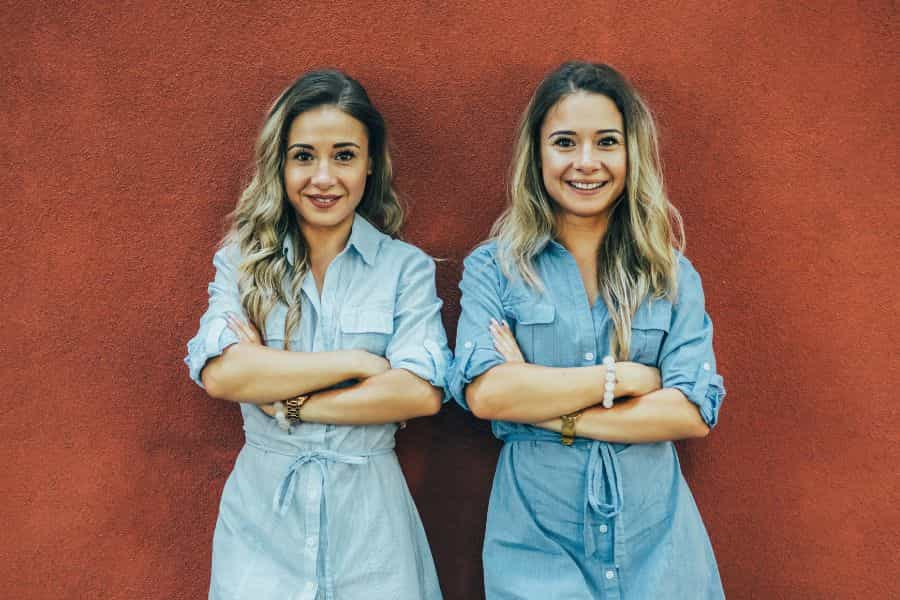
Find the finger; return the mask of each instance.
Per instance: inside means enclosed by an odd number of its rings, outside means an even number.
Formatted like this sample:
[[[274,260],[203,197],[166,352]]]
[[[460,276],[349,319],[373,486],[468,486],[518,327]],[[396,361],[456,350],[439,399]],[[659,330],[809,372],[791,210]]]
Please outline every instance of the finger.
[[[507,343],[511,345],[517,345],[515,338],[511,332],[507,329],[499,328],[497,332],[498,337],[503,340]]]
[[[255,343],[262,343],[262,338],[258,328],[257,328],[253,322],[248,319],[244,321],[244,326],[251,340]]]
[[[245,338],[249,340],[252,340],[254,336],[252,331],[244,318],[233,315],[234,320],[240,328]]]
[[[504,327],[501,326],[498,330],[498,334],[500,337],[502,339],[511,346],[518,348],[518,343],[515,337],[511,331],[508,326]]]
[[[503,335],[501,331],[497,329],[492,327],[490,331],[493,343],[495,347],[508,347],[509,343],[508,339]]]
[[[492,334],[498,331],[499,329],[499,325],[497,321],[493,318],[491,318],[490,321],[489,326],[489,330],[490,330]]]
[[[228,313],[237,330],[235,331],[243,341],[250,342],[254,342],[258,340],[258,335],[256,334],[255,329],[244,320],[233,313]]]
[[[500,338],[500,343],[504,347],[506,355],[508,356],[508,360],[515,361],[524,361],[524,358],[516,340],[512,335],[507,333],[502,335]]]
[[[229,329],[238,337],[239,341],[246,341],[244,338],[244,333],[242,328],[232,313],[226,313],[226,322]]]
[[[497,341],[499,342],[495,342],[495,348],[503,357],[507,361],[515,360],[516,356],[516,352],[507,344],[501,341]]]

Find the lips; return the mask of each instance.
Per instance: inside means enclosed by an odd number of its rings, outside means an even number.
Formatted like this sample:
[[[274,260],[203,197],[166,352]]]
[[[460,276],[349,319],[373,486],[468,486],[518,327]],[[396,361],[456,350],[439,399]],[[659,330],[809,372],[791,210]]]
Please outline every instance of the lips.
[[[567,185],[581,191],[594,191],[601,188],[606,185],[609,181],[588,182],[582,181],[566,181]]]
[[[339,195],[335,195],[317,194],[313,195],[307,194],[306,197],[315,208],[326,209],[334,205],[342,197]]]

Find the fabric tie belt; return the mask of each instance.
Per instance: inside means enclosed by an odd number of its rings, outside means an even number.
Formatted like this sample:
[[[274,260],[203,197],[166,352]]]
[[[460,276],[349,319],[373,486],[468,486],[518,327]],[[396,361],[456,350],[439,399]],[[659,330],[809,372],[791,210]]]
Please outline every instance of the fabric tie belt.
[[[295,457],[276,489],[273,499],[273,510],[281,516],[285,515],[292,505],[296,490],[297,471],[307,464],[316,464],[321,474],[320,486],[321,500],[315,507],[308,505],[306,513],[307,517],[306,532],[317,531],[318,542],[316,546],[315,557],[318,565],[322,534],[327,534],[328,526],[326,502],[327,495],[328,463],[339,463],[351,465],[358,465],[367,463],[370,457],[392,453],[394,449],[394,444],[357,453],[341,453],[321,448],[303,449],[299,448],[290,453],[284,446],[274,448],[263,439],[247,436],[247,444],[269,452]],[[333,582],[331,576],[327,550],[322,556],[323,572],[325,587],[325,598],[329,600],[333,598]],[[315,589],[310,595],[315,598]],[[322,511],[320,516],[319,507]]]
[[[616,454],[609,443],[592,441],[590,445],[587,472],[588,481],[586,486],[587,508],[606,519],[615,519],[621,511],[623,504],[623,495],[619,464]],[[585,514],[584,542],[586,555],[591,556],[597,551],[594,537],[591,533],[591,528],[587,526],[589,522]]]
[[[593,515],[598,515],[604,519],[613,520],[620,514],[624,502],[619,463],[615,450],[610,443],[577,438],[572,447],[587,448],[588,454],[583,522],[583,539],[586,556],[593,556],[598,550],[592,526]],[[524,433],[516,433],[504,437],[503,442],[536,441],[550,443],[560,443],[555,439],[536,435],[532,436]]]

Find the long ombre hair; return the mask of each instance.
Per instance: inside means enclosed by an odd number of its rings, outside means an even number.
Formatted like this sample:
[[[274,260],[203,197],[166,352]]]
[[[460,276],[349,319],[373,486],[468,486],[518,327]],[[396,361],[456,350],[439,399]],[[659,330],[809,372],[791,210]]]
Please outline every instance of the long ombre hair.
[[[257,140],[255,150],[255,172],[231,216],[232,225],[222,244],[237,244],[243,257],[239,269],[239,287],[242,307],[258,330],[264,335],[267,316],[279,301],[287,306],[284,331],[285,349],[299,324],[301,314],[300,287],[309,267],[308,249],[299,228],[296,214],[287,197],[283,177],[289,130],[295,118],[303,112],[323,106],[334,106],[362,123],[367,131],[372,170],[367,179],[363,196],[356,210],[382,232],[395,236],[403,223],[403,210],[392,184],[393,176],[384,119],[372,103],[362,85],[350,77],[336,70],[318,70],[303,75],[280,95],[268,113]],[[283,244],[290,235],[293,246],[293,267],[283,253]]]
[[[506,276],[516,275],[534,289],[541,290],[543,285],[534,267],[534,257],[556,233],[555,204],[544,186],[540,160],[540,130],[548,111],[567,95],[580,92],[601,94],[614,102],[623,117],[627,154],[627,175],[625,189],[611,211],[607,230],[599,250],[597,275],[600,293],[614,323],[613,354],[626,361],[630,350],[632,317],[646,296],[674,298],[677,291],[677,258],[674,250],[684,248],[684,233],[680,214],[669,201],[664,189],[655,123],[649,109],[629,82],[609,65],[573,61],[565,63],[546,76],[532,96],[520,122],[511,165],[508,206],[492,227],[491,238],[498,242],[498,261]]]

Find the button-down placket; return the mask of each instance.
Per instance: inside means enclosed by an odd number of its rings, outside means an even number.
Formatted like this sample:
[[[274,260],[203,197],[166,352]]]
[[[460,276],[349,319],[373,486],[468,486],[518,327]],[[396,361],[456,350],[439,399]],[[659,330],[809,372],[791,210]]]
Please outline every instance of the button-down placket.
[[[595,323],[595,318],[590,301],[575,258],[562,246],[556,242],[550,242],[553,251],[563,257],[566,279],[568,286],[568,295],[572,299],[574,309],[572,313],[575,320],[576,330],[576,342],[581,364],[585,366],[597,364],[596,358],[598,354],[596,333],[600,324]]]
[[[303,598],[308,590],[310,598],[315,598],[320,583],[316,578],[316,567],[320,562],[323,566],[323,581],[326,600],[333,599],[333,581],[327,547],[324,548],[321,526],[328,528],[328,514],[325,498],[328,481],[329,463],[341,463],[351,465],[361,465],[366,463],[370,456],[392,453],[393,445],[358,454],[345,454],[324,450],[311,450],[301,451],[290,466],[281,482],[278,486],[273,501],[273,508],[281,517],[285,516],[293,503],[297,490],[298,470],[307,465],[316,464],[318,478],[314,475],[308,479],[307,489],[302,500],[305,536],[304,550],[310,560],[301,562],[311,566],[311,581],[316,582],[311,586],[307,585],[303,592]]]

